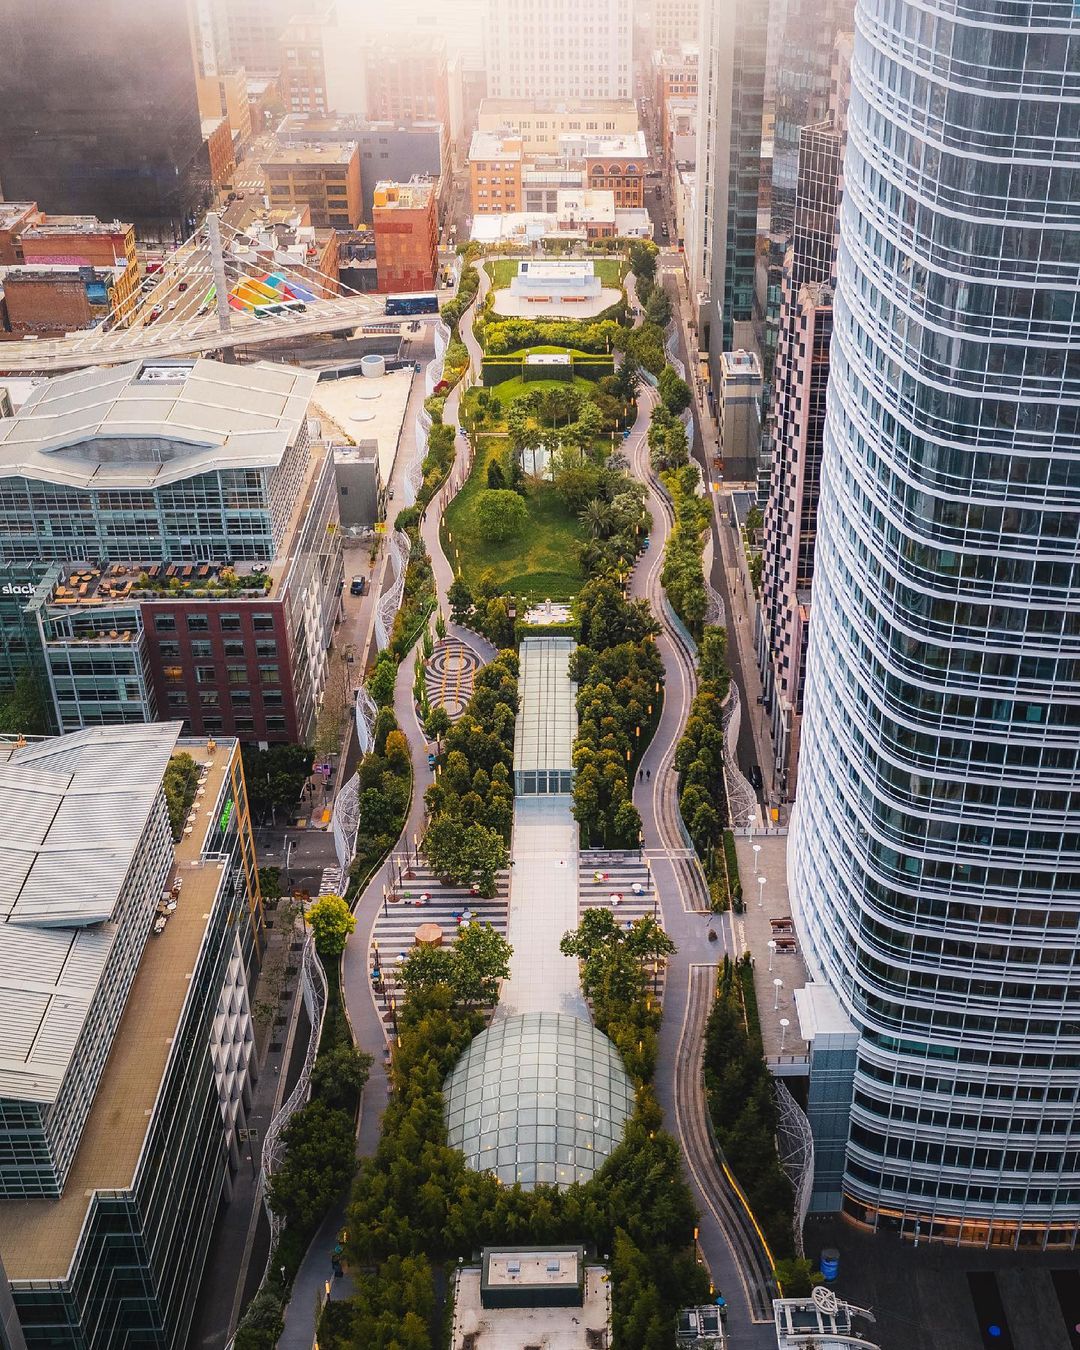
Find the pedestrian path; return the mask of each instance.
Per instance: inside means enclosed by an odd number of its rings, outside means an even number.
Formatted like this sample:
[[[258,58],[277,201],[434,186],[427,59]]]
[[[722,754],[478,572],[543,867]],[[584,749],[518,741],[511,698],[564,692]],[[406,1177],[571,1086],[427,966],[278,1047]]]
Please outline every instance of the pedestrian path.
[[[513,877],[509,910],[509,936],[514,948],[508,980],[503,983],[496,1017],[504,1017],[533,1012],[555,1012],[589,1020],[589,1012],[580,988],[577,958],[564,956],[558,948],[562,935],[578,926],[577,825],[572,813],[572,799],[569,794],[541,795],[518,795],[515,799],[514,834],[512,851]]]
[[[469,887],[443,885],[423,858],[410,855],[396,858],[386,887],[381,908],[373,926],[369,965],[372,987],[384,1024],[392,1021],[392,999],[400,1002],[398,971],[404,960],[417,944],[417,933],[430,944],[448,946],[452,943],[460,926],[471,921],[490,924],[498,932],[506,936],[508,920],[508,875],[504,872],[497,877],[497,895],[491,899],[481,898]]]

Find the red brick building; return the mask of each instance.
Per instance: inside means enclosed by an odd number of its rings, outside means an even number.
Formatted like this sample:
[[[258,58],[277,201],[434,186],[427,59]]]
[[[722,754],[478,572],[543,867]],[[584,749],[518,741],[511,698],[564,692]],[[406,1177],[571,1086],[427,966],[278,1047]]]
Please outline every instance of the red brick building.
[[[400,34],[386,37],[366,48],[365,75],[367,91],[367,115],[370,120],[406,125],[416,122],[437,121],[447,128],[451,125],[446,50],[442,39],[404,30]]]
[[[380,183],[375,187],[373,216],[379,291],[383,293],[421,292],[435,289],[438,273],[438,232],[436,187],[429,181],[414,180],[408,184]]]

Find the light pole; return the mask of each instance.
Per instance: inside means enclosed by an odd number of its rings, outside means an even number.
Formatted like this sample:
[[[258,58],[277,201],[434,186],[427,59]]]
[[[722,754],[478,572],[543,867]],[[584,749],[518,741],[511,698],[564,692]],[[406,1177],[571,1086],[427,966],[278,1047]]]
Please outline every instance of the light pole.
[[[781,1035],[780,1052],[783,1053],[785,1045],[787,1028],[790,1024],[789,1019],[784,1018],[780,1020]]]
[[[780,992],[783,986],[783,981],[778,977],[773,979],[774,991],[774,1011],[779,1009]]]
[[[759,874],[759,856],[762,846],[756,843],[752,845],[754,856],[754,870],[755,874]]]
[[[759,888],[759,895],[758,906],[760,909],[763,905],[763,890],[767,879],[764,875],[760,875],[757,877],[757,881]]]
[[[753,832],[754,812],[752,808],[747,817],[747,837],[751,839],[753,838]]]
[[[771,973],[773,969],[773,961],[777,946],[776,941],[772,939],[770,939],[767,944],[769,952],[769,958],[768,971]]]

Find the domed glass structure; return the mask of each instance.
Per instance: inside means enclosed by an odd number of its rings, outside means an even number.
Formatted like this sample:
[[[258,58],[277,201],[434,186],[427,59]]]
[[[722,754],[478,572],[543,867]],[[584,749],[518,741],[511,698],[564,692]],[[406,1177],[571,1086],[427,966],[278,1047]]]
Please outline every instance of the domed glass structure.
[[[614,1045],[590,1024],[573,1016],[551,1013],[526,1013],[498,1020],[474,1039],[444,1083],[448,1143],[462,1151],[471,1169],[494,1171],[505,1184],[520,1183],[526,1190],[543,1183],[564,1186],[589,1179],[620,1142],[634,1103],[634,1089]]]

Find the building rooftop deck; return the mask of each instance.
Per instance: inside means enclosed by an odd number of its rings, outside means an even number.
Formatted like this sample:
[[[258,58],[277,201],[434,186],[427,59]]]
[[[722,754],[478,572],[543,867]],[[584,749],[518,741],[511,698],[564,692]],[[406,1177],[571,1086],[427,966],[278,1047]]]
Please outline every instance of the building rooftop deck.
[[[229,746],[221,745],[213,756],[202,746],[184,743],[180,747],[208,769],[196,828],[177,845],[171,880],[182,879],[178,904],[161,935],[149,935],[62,1198],[0,1201],[0,1256],[10,1281],[63,1279],[70,1268],[93,1191],[131,1188],[168,1060],[172,1042],[223,874],[223,864],[202,861],[202,850],[230,761]]]

